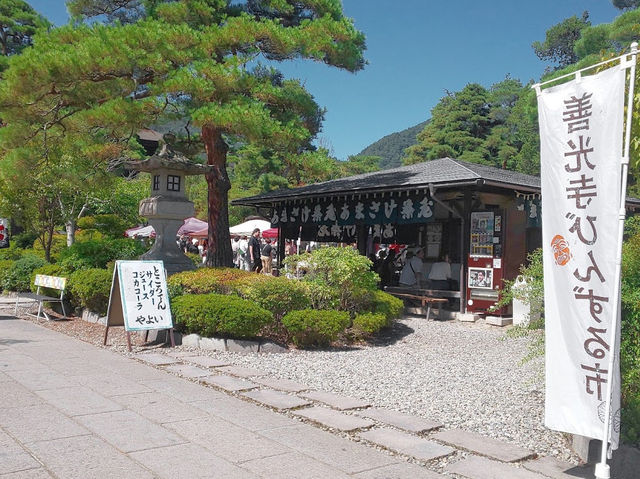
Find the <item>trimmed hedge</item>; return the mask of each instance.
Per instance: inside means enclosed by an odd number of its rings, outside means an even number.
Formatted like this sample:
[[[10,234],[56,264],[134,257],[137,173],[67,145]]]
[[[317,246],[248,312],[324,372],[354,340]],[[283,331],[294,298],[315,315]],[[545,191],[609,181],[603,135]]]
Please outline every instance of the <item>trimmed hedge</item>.
[[[295,345],[302,346],[326,346],[348,327],[350,323],[349,313],[343,311],[327,310],[308,310],[293,311],[286,314],[282,319],[282,323],[290,335]]]
[[[212,294],[187,294],[174,298],[171,303],[172,310],[176,325],[189,333],[194,333],[209,337],[216,335],[221,335],[236,338],[252,338],[258,336],[261,330],[273,321],[273,314],[250,301],[231,295]]]
[[[260,282],[270,281],[271,277],[233,268],[200,268],[194,271],[188,271],[172,275],[168,280],[168,287],[170,296],[175,297],[184,294],[204,294],[211,293],[228,294],[233,293],[241,295],[245,295],[249,290],[253,286]]]
[[[72,304],[77,307],[84,307],[101,315],[106,314],[108,306],[113,273],[112,270],[92,268],[77,271],[71,274],[69,278],[68,287]]]
[[[387,326],[391,325],[394,319],[398,319],[403,315],[404,307],[403,301],[401,299],[397,298],[390,294],[379,290],[373,291],[372,312],[382,314],[385,316],[387,322]]]
[[[352,327],[354,331],[358,333],[358,335],[363,337],[370,336],[376,333],[381,329],[389,325],[389,321],[385,315],[381,313],[362,313],[355,316]]]
[[[277,320],[281,319],[283,315],[290,311],[306,309],[310,308],[311,304],[308,289],[302,282],[281,277],[273,277],[266,281],[259,281],[251,286],[246,293],[246,298],[254,302],[263,308],[271,312]]]
[[[106,268],[108,264],[114,260],[129,260],[136,259],[147,249],[140,242],[129,239],[103,239],[75,243],[60,253],[58,263],[68,270],[73,271],[90,268]]]

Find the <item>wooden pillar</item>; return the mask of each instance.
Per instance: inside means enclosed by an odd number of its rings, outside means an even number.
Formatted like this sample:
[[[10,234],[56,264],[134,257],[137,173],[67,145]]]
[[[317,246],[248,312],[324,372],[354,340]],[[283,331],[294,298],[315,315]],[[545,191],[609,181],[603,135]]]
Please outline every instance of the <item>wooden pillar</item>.
[[[466,275],[468,268],[468,254],[470,250],[470,218],[472,206],[472,190],[465,186],[464,195],[464,208],[462,218],[461,237],[460,246],[461,249],[460,254],[461,261],[460,276],[460,291],[461,295],[460,308],[460,312],[463,313],[466,311],[467,300],[466,291]]]
[[[281,224],[278,228],[278,240],[277,249],[278,265],[277,263],[278,269],[278,274],[281,274],[283,267],[284,254],[285,248],[284,239],[284,233]]]
[[[368,232],[368,226],[363,224],[359,224],[361,225],[357,225],[357,248],[360,254],[366,256],[367,252]]]

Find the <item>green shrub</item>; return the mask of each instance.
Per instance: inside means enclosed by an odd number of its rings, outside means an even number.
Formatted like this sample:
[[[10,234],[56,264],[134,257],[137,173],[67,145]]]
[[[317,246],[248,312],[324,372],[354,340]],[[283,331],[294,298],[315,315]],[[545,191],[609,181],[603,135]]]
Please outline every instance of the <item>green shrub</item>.
[[[6,272],[4,276],[3,289],[11,291],[16,291],[23,292],[30,291],[30,282],[32,271],[45,265],[45,260],[33,255],[26,255],[21,258],[13,262],[9,269]]]
[[[246,294],[246,298],[254,302],[263,308],[271,312],[277,320],[281,319],[283,315],[290,311],[305,309],[310,308],[311,305],[307,288],[300,281],[281,277],[268,277],[268,281],[260,281],[250,286]]]
[[[130,239],[102,239],[75,243],[60,254],[58,262],[67,270],[72,271],[89,268],[94,268],[105,269],[108,263],[114,260],[128,260],[137,259],[145,250],[143,246],[138,242]]]
[[[389,325],[387,317],[382,313],[362,313],[356,315],[353,321],[353,325],[352,326],[353,330],[357,332],[358,336],[364,337],[372,335],[376,333],[381,329]]]
[[[37,233],[32,233],[24,232],[11,237],[11,245],[15,245],[17,248],[21,249],[32,248],[37,238]]]
[[[388,293],[379,290],[373,291],[372,304],[372,308],[373,313],[383,314],[387,320],[387,325],[391,325],[394,319],[398,319],[403,315],[404,309],[404,305],[403,301]]]
[[[205,336],[213,336],[217,334],[237,338],[249,338],[256,337],[264,327],[273,321],[273,317],[271,313],[250,301],[233,295],[212,294],[186,294],[173,299],[171,306],[176,325],[189,333],[195,333]]]
[[[7,275],[8,271],[10,271],[12,268],[14,261],[15,260],[5,259],[0,259],[0,293],[4,289],[5,279]]]
[[[340,291],[336,288],[332,287],[321,281],[313,280],[302,281],[308,292],[308,296],[311,303],[311,308],[314,309],[325,310],[340,309],[340,298],[341,300]]]
[[[10,242],[10,247],[6,248],[0,249],[0,260],[16,260],[20,258],[27,253],[27,251],[17,246],[16,242]]]
[[[55,261],[63,251],[67,249],[67,239],[65,234],[54,234],[52,240],[50,251],[50,254],[52,261]],[[32,245],[31,244],[33,254],[38,256],[44,258],[44,249],[39,239],[36,238]]]
[[[287,313],[282,319],[282,323],[290,334],[295,345],[302,346],[322,346],[327,345],[349,326],[350,320],[349,314],[343,311],[327,310],[318,310],[306,309],[308,310],[295,311]]]
[[[303,279],[307,281],[320,282],[339,292],[339,310],[357,311],[362,308],[363,302],[367,297],[367,293],[376,289],[379,278],[377,274],[371,270],[371,261],[351,248],[325,247],[315,250],[311,254],[293,255],[285,259],[285,264],[293,270],[299,269],[300,265],[307,272]]]
[[[258,283],[268,281],[271,277],[233,268],[200,268],[193,271],[188,271],[172,275],[168,280],[168,285],[170,296],[173,297],[183,294],[199,294],[214,293],[225,294],[234,293],[244,296],[253,287]]]
[[[83,307],[102,315],[106,314],[108,305],[112,280],[113,272],[106,269],[91,268],[76,271],[69,276],[68,287],[72,304],[77,307]]]
[[[92,230],[96,232],[101,236],[112,238],[122,238],[129,226],[126,220],[117,215],[111,214],[103,214],[101,215],[89,216],[80,218],[77,222],[77,227],[88,232]]]

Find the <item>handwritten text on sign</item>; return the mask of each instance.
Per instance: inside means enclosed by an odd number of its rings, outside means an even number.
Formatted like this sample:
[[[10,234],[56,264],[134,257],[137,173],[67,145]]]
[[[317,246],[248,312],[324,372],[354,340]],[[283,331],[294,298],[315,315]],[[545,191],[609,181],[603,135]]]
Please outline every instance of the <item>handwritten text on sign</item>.
[[[165,271],[162,261],[117,261],[117,267],[123,305],[124,322],[126,330],[168,329],[173,327],[168,297]]]

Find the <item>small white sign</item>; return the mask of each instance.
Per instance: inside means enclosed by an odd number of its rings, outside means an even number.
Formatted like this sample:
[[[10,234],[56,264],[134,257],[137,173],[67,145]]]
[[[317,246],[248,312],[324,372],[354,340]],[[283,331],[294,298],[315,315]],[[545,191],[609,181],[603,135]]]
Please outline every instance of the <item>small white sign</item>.
[[[164,265],[162,261],[117,261],[114,281],[118,281],[118,285],[112,286],[112,295],[117,292],[117,286],[119,287],[125,330],[132,331],[159,329],[168,329],[173,328],[172,317],[169,302]]]
[[[496,269],[500,269],[501,267],[501,258],[494,258],[493,261],[493,268]]]

